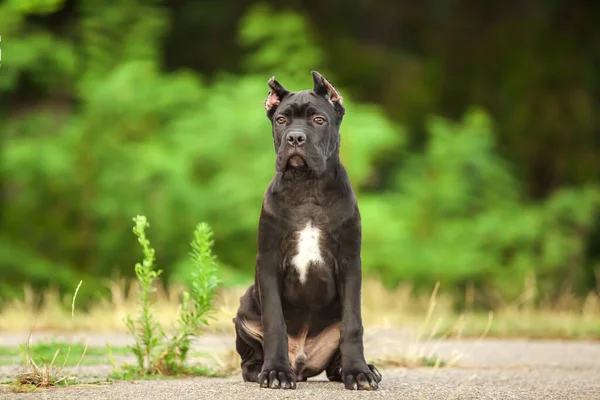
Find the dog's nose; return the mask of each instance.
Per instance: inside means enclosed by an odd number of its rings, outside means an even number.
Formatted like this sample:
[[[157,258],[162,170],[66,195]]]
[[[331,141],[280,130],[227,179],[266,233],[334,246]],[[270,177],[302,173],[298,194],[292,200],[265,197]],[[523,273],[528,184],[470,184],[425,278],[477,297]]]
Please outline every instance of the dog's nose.
[[[294,147],[301,146],[305,143],[306,139],[306,135],[304,133],[295,131],[287,134],[286,139],[289,145],[294,146]]]

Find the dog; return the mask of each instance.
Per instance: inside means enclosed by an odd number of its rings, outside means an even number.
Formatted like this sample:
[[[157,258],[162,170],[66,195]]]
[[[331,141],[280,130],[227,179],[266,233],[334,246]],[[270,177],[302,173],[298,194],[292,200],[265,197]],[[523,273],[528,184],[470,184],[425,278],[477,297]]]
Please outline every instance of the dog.
[[[267,116],[271,122],[276,159],[274,176],[264,195],[258,226],[258,252],[256,260],[254,282],[240,299],[240,305],[233,321],[236,333],[236,349],[241,358],[243,381],[254,382],[265,388],[295,389],[298,382],[325,372],[330,381],[342,382],[347,390],[376,390],[383,377],[374,365],[367,364],[364,355],[361,303],[362,270],[361,261],[361,220],[356,198],[346,171],[340,160],[340,127],[345,111],[340,94],[329,81],[318,72],[312,71],[314,89],[295,92],[288,91],[273,76],[268,82],[269,92],[264,103]]]

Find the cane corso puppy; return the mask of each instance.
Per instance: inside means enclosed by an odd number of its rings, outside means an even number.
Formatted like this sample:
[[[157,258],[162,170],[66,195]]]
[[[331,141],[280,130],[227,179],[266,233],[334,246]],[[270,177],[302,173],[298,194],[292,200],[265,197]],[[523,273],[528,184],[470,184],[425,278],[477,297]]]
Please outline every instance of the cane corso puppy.
[[[258,382],[262,388],[296,389],[296,383],[325,372],[329,380],[343,382],[346,389],[371,390],[377,389],[382,376],[374,366],[366,364],[363,347],[363,330],[361,314],[361,221],[356,198],[346,171],[340,160],[340,127],[345,111],[341,96],[331,83],[318,72],[312,72],[314,86],[312,90],[289,92],[273,77],[268,82],[269,90],[265,103],[266,114],[271,122],[276,159],[274,176],[264,195],[258,227],[258,250],[255,269],[255,281],[241,298],[237,315],[233,320],[236,331],[236,348],[240,355],[244,381]]]

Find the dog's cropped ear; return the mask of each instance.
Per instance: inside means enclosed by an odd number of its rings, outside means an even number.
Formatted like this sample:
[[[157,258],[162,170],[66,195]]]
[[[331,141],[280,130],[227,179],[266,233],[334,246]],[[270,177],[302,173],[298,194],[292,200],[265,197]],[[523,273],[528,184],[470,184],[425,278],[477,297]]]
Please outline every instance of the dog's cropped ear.
[[[282,99],[290,92],[282,86],[274,77],[269,78],[268,85],[270,90],[269,91],[267,97],[264,102],[265,108],[266,111],[270,111],[280,104]]]
[[[317,71],[312,71],[314,86],[313,91],[318,95],[324,96],[334,107],[339,116],[342,117],[345,113],[345,109],[343,105],[343,99],[339,93],[330,82]]]

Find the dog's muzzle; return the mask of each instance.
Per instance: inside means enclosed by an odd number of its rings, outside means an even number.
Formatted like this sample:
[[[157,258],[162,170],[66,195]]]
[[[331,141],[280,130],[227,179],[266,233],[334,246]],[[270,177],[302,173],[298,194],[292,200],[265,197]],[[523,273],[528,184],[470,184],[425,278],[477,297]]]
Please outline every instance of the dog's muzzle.
[[[287,133],[285,138],[288,147],[287,152],[288,158],[287,165],[293,168],[298,168],[302,167],[306,165],[305,154],[305,150],[304,146],[307,140],[306,134],[299,130],[294,130]]]

